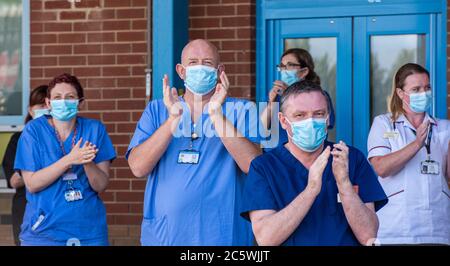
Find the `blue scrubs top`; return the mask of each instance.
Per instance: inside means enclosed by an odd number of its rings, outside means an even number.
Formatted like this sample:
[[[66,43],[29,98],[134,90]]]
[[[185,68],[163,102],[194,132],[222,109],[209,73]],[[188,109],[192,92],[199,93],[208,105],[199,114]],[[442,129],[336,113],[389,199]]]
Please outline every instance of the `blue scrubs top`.
[[[271,210],[280,211],[293,201],[306,187],[308,180],[308,171],[283,145],[256,158],[252,162],[245,186],[244,197],[241,207],[241,215],[249,221],[249,211],[260,210]],[[324,171],[321,191],[315,200],[308,213],[298,227],[283,244],[289,246],[308,246],[325,245],[329,246],[342,245],[360,245],[352,231],[346,219],[342,204],[337,201],[338,188],[332,170],[332,156],[331,156]],[[372,168],[362,153],[355,148],[349,146],[349,173],[352,184],[358,186],[359,196],[364,203],[374,202],[376,211],[387,203],[387,198]],[[326,146],[333,146],[332,142],[326,142]]]
[[[252,234],[250,224],[240,217],[238,204],[241,200],[244,180],[246,176],[240,169],[221,141],[215,134],[211,121],[205,107],[202,117],[196,123],[192,125],[190,112],[182,96],[180,100],[183,107],[183,114],[177,131],[164,154],[148,177],[145,193],[143,219],[141,230],[141,245],[252,245]],[[128,149],[127,158],[131,150],[148,139],[168,118],[168,113],[162,100],[154,100],[148,104],[139,122]],[[255,133],[257,117],[256,112],[254,119],[250,119],[249,112],[243,107],[250,103],[240,99],[227,98],[222,107],[227,119],[245,136],[252,142],[260,141]],[[200,136],[192,142],[193,149],[200,152],[199,164],[178,164],[179,151],[190,149],[192,129]]]
[[[43,190],[35,193],[26,192],[27,203],[20,235],[21,245],[66,245],[67,240],[78,242],[82,245],[108,245],[108,239],[105,208],[97,193],[90,187],[88,179],[82,165],[76,165],[71,168],[77,175],[78,179],[74,181],[73,188],[81,190],[84,199],[72,202],[66,202],[64,195],[68,188],[67,182],[60,178]],[[46,115],[31,121],[25,127],[19,140],[14,169],[35,172],[51,165],[64,156],[53,127],[47,122],[50,116]],[[83,141],[90,141],[98,147],[99,151],[94,161],[97,164],[104,161],[111,161],[116,157],[115,150],[103,124],[98,121],[77,116],[77,129],[76,142],[82,137]],[[70,152],[72,146],[73,130],[64,143],[66,153]]]

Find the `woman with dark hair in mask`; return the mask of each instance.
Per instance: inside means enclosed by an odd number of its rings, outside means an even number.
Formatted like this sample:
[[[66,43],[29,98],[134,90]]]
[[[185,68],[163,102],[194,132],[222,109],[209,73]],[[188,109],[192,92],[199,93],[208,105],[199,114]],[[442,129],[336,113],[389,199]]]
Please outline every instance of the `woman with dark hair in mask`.
[[[16,154],[17,144],[22,132],[16,132],[11,137],[6,149],[2,164],[6,176],[8,187],[16,189],[16,192],[13,197],[12,204],[12,221],[14,241],[16,245],[20,245],[19,236],[20,230],[20,226],[22,223],[26,203],[25,190],[25,185],[20,172],[14,170],[14,161]],[[45,103],[45,101],[48,85],[42,85],[32,90],[29,98],[28,113],[24,123],[26,123],[43,115],[50,113]]]
[[[303,80],[311,81],[320,86],[320,78],[316,73],[314,69],[315,67],[312,57],[308,51],[300,48],[293,48],[287,50],[282,54],[280,63],[277,67],[277,69],[280,73],[281,80],[275,80],[272,88],[269,93],[268,104],[260,116],[261,121],[264,128],[265,129],[270,131],[272,135],[276,133],[271,126],[271,119],[273,111],[277,112],[279,111],[274,109],[274,103],[279,102],[279,98],[287,88],[296,82],[300,82]],[[334,110],[329,94],[324,89],[330,108],[330,113],[328,130],[334,128],[335,117]],[[283,144],[288,141],[288,138],[285,130],[278,124],[279,139],[278,144],[274,146],[276,147]]]
[[[50,110],[50,115],[46,115],[32,121],[26,125],[19,140],[14,169],[22,173],[26,189],[27,203],[20,236],[21,245],[44,245],[48,246],[65,245],[108,245],[108,239],[105,208],[98,194],[106,189],[109,179],[110,162],[116,157],[114,148],[103,124],[99,121],[82,117],[77,115],[79,109],[84,103],[84,97],[83,88],[76,77],[68,74],[63,74],[50,81],[45,102]]]

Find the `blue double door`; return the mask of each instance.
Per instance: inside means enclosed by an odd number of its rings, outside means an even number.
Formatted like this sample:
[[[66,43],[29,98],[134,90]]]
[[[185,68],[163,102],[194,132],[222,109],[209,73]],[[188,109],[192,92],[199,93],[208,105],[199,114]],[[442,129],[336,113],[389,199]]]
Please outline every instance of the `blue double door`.
[[[315,70],[320,77],[322,87],[330,93],[336,112],[336,127],[330,134],[331,140],[342,140],[366,152],[367,135],[374,117],[380,114],[388,112],[387,106],[392,89],[392,79],[399,66],[409,62],[414,62],[425,66],[431,71],[432,87],[436,90],[437,79],[435,53],[438,40],[435,36],[437,19],[433,14],[414,15],[372,16],[354,17],[283,19],[271,21],[266,40],[268,49],[266,66],[273,69],[268,71],[264,81],[266,89],[266,95],[273,81],[279,77],[275,67],[284,51],[291,48],[303,48],[309,51],[314,59]],[[433,115],[437,113],[436,107],[437,95],[447,92],[444,86],[439,93],[435,93],[435,103],[430,111]],[[265,100],[263,95],[259,100]]]

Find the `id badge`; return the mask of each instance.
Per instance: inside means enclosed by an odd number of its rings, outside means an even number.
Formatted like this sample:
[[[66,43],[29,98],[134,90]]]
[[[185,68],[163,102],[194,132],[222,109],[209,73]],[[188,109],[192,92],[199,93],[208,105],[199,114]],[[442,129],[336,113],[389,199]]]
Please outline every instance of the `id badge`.
[[[70,189],[65,192],[65,199],[67,202],[71,202],[81,200],[83,199],[81,191],[76,189]]]
[[[200,152],[193,150],[184,150],[179,152],[178,161],[179,164],[198,164],[199,160]]]
[[[77,180],[77,174],[72,172],[70,172],[63,175],[63,181],[72,181]]]
[[[440,172],[439,163],[435,161],[429,160],[421,162],[421,173],[424,174],[439,175]]]
[[[399,133],[394,131],[387,131],[383,134],[383,138],[388,139],[396,139],[399,135]]]

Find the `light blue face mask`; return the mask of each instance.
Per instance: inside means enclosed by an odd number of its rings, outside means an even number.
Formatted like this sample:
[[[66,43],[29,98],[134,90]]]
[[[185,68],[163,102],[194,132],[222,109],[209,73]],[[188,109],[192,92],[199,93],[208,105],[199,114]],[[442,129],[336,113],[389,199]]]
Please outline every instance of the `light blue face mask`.
[[[61,121],[68,121],[75,117],[77,115],[78,109],[79,100],[50,100],[51,108],[50,114],[51,114],[54,119]]]
[[[205,95],[212,91],[215,87],[217,82],[217,69],[207,66],[201,65],[192,66],[186,67],[185,87],[192,92],[197,95]]]
[[[429,107],[430,107],[432,100],[432,95],[431,90],[427,90],[429,91],[418,93],[413,93],[409,94],[410,102],[409,104],[410,108],[413,112],[420,113],[426,112]]]
[[[37,109],[33,110],[34,115],[33,118],[34,119],[36,119],[44,115],[46,115],[50,114],[50,110],[46,108],[44,109]]]
[[[318,149],[327,137],[327,118],[311,118],[296,122],[291,122],[286,119],[291,126],[293,136],[289,135],[296,146],[302,150],[306,152],[313,152]]]
[[[296,82],[297,82],[302,80],[303,79],[297,76],[298,70],[296,69],[293,70],[284,70],[280,71],[281,76],[281,80],[289,86]]]

